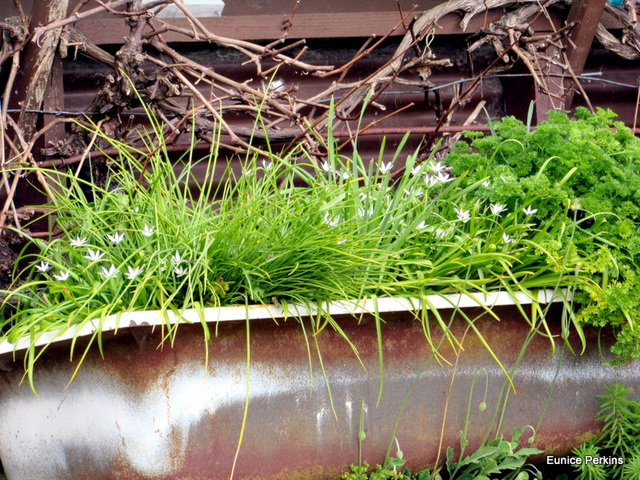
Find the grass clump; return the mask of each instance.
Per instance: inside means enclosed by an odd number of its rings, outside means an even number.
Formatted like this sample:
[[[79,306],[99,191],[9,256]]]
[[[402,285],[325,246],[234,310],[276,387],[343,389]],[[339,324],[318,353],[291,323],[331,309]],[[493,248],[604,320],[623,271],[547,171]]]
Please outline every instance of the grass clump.
[[[606,309],[619,308],[630,325],[636,320],[629,308],[634,304],[635,252],[619,245],[609,225],[618,225],[621,215],[605,212],[588,213],[582,221],[573,213],[576,199],[591,205],[585,197],[570,196],[574,174],[588,165],[556,169],[556,155],[542,162],[529,154],[529,171],[509,156],[532,149],[523,145],[532,134],[509,118],[496,126],[496,135],[474,139],[475,154],[460,144],[446,160],[453,166],[453,175],[433,157],[419,164],[417,152],[401,159],[406,136],[389,161],[383,161],[384,141],[378,160],[367,161],[355,151],[349,158],[336,154],[331,136],[327,142],[329,155],[320,162],[303,150],[246,158],[240,176],[226,164],[223,175],[214,176],[219,163],[215,146],[207,157],[195,160],[191,150],[180,160],[181,170],[177,173],[166,149],[160,125],[151,118],[155,130],[142,136],[149,154],[95,132],[119,154],[108,158],[109,175],[103,187],[81,180],[71,172],[41,171],[55,186],[50,216],[61,233],[46,241],[35,239],[19,258],[21,283],[8,293],[4,304],[18,304],[2,323],[0,340],[37,339],[45,332],[60,331],[127,311],[156,309],[163,312],[252,303],[300,304],[319,307],[320,315],[311,322],[315,334],[328,325],[341,332],[340,326],[322,310],[323,302],[392,296],[409,296],[424,300],[428,294],[467,293],[482,302],[482,294],[493,291],[522,292],[533,300],[532,314],[523,313],[531,329],[547,336],[555,346],[534,291],[549,287],[566,298],[563,338],[574,328],[582,338],[582,323],[596,323]],[[452,345],[457,345],[441,315],[426,304],[419,315],[429,342],[432,320],[444,331]],[[583,292],[584,311],[575,316],[568,300],[574,292]],[[609,131],[601,114],[587,121],[594,133]],[[628,290],[624,304],[603,305],[603,296],[616,294]],[[193,168],[204,164],[206,173],[196,183]],[[404,163],[403,175],[392,179],[394,164]],[[624,141],[635,148],[629,137],[621,134],[605,143]],[[636,350],[619,348],[616,353],[630,358]],[[558,140],[541,125],[538,136]],[[167,338],[173,338],[177,325],[167,325]],[[37,355],[33,347],[28,355],[30,366]],[[596,225],[587,230],[584,219],[592,219]],[[473,320],[465,317],[482,342]],[[631,207],[626,222],[636,221]],[[637,167],[629,159],[626,174]],[[619,344],[630,329],[622,328]],[[202,316],[206,341],[210,334]]]

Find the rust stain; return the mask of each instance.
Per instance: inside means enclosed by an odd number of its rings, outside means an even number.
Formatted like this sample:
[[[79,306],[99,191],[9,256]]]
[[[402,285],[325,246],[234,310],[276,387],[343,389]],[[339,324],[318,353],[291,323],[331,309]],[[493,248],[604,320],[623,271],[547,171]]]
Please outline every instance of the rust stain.
[[[162,336],[156,330],[141,344],[127,332],[104,336],[104,360],[93,346],[72,385],[65,389],[75,365],[68,362],[67,345],[46,351],[34,374],[40,397],[35,397],[25,385],[20,386],[21,368],[0,369],[0,422],[9,435],[0,436],[0,456],[11,480],[86,478],[97,479],[228,479],[241,428],[247,378],[245,323],[220,324],[218,336],[210,341],[209,369],[205,377],[201,326],[181,325],[172,347],[157,348]],[[385,380],[381,403],[376,406],[380,382],[375,322],[369,318],[340,318],[340,323],[360,353],[364,369],[345,340],[328,328],[317,336],[337,419],[334,415],[316,351],[311,341],[312,368],[299,322],[252,321],[251,327],[250,401],[246,429],[236,468],[236,479],[318,479],[338,476],[357,460],[357,433],[361,402],[365,404],[364,458],[371,463],[380,462],[398,420],[397,438],[412,466],[423,467],[435,462],[447,393],[452,384],[442,446],[459,446],[459,431],[463,429],[469,400],[472,411],[468,428],[469,448],[477,446],[488,430],[493,432],[492,415],[501,406],[500,387],[505,383],[503,374],[475,336],[468,333],[456,367],[438,364],[429,350],[420,325],[411,314],[386,316],[382,327]],[[636,362],[621,367],[603,367],[596,347],[577,358],[559,351],[552,358],[548,340],[539,336],[532,341],[515,378],[517,393],[510,395],[500,432],[508,438],[515,428],[536,424],[544,412],[534,446],[561,455],[596,433],[598,426],[594,419],[603,385],[615,377],[640,390],[640,364]],[[523,342],[522,332],[527,326],[515,309],[499,308],[501,322],[486,317],[476,324],[499,358],[509,367]],[[453,319],[451,329],[460,339],[468,325],[459,317]],[[66,461],[53,473],[44,458],[62,458]],[[35,427],[42,427],[56,442],[40,440]],[[416,381],[403,413],[398,417],[407,390]],[[450,361],[456,360],[449,346],[443,345],[442,351]],[[432,328],[434,343],[442,340],[442,331]],[[481,413],[476,406],[486,397],[487,409]],[[545,405],[547,395],[553,387],[550,408]],[[560,325],[550,318],[555,333]],[[488,377],[488,388],[485,393],[484,371]],[[598,332],[586,332],[593,340]]]

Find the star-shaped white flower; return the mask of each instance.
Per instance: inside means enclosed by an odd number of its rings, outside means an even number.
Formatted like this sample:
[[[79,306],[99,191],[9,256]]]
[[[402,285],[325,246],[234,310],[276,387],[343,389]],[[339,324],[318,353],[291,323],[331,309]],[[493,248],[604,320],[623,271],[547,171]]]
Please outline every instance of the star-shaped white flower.
[[[112,263],[108,270],[106,267],[101,267],[100,274],[102,276],[106,279],[113,278],[115,278],[119,272],[113,264]]]
[[[417,165],[416,164],[413,168],[412,166],[411,173],[413,175],[415,175],[423,173],[423,165],[421,164]]]
[[[125,237],[124,233],[120,232],[117,232],[113,234],[107,234],[107,236],[108,240],[115,244],[117,244],[123,241]]]
[[[483,181],[482,185],[486,188],[487,188],[491,185],[490,184],[489,180],[484,180],[486,181]]]
[[[455,209],[458,220],[462,221],[463,223],[467,223],[470,219],[470,211],[468,210],[464,210],[456,207]]]
[[[507,210],[506,205],[502,204],[492,204],[491,203],[490,208],[492,214],[497,215]]]
[[[449,182],[453,180],[454,179],[448,175],[450,174],[440,171],[439,171],[436,176],[437,181],[441,183],[445,183]]]
[[[73,247],[78,247],[83,245],[87,242],[87,238],[86,237],[82,238],[78,236],[78,237],[71,239],[70,244]]]
[[[379,167],[379,171],[384,174],[390,171],[393,167],[393,163],[391,162],[385,164],[385,162],[381,161]]]
[[[181,277],[185,275],[188,271],[188,268],[181,265],[179,265],[174,269],[174,273],[177,277]]]
[[[138,266],[138,267],[133,268],[129,265],[127,268],[128,270],[126,274],[125,272],[125,276],[130,280],[133,280],[142,273],[142,268]]]
[[[343,239],[336,242],[339,245],[346,243],[347,240],[345,239]]]
[[[428,165],[429,170],[430,170],[435,173],[439,173],[443,171],[443,170],[447,167],[440,162],[436,162],[430,161]]]
[[[428,175],[430,176],[426,176],[425,181],[426,186],[430,188],[436,186],[439,182],[438,178],[437,177],[433,175]]]
[[[186,262],[186,260],[182,258],[181,258],[180,254],[178,250],[177,249],[175,253],[171,258],[171,264],[174,265],[178,265],[182,263],[182,262]]]
[[[527,206],[529,207],[523,208],[523,212],[527,215],[531,215],[535,214],[538,210],[537,209],[533,209],[531,206]]]
[[[154,233],[154,227],[151,227],[146,224],[145,224],[143,229],[141,233],[145,236],[148,237],[152,236]]]
[[[43,273],[47,271],[51,268],[49,262],[43,260],[35,267],[38,271],[43,272]]]
[[[90,261],[97,261],[101,259],[105,256],[105,253],[98,250],[96,250],[88,249],[88,255],[85,255],[84,258]]]
[[[264,169],[267,170],[269,170],[273,168],[273,164],[271,161],[263,160],[262,159],[262,164]]]
[[[341,173],[341,175],[344,180],[348,180],[349,179],[351,175],[349,171],[345,170],[344,169]]]
[[[508,244],[513,242],[513,240],[508,234],[504,233],[503,232],[502,238],[504,242]]]
[[[54,275],[53,277],[56,281],[60,281],[61,282],[67,280],[70,276],[70,271],[68,270],[62,270],[58,275]]]
[[[328,161],[327,162],[326,160],[322,162],[321,167],[323,171],[328,173],[329,172],[332,170],[330,165]]]
[[[427,226],[426,222],[424,221],[422,221],[416,226],[416,230],[422,230],[426,228]]]

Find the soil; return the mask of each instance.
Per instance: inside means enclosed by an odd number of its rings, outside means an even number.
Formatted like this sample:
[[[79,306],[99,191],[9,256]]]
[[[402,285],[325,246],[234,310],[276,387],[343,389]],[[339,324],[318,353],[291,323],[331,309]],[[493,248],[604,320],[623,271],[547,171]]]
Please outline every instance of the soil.
[[[5,237],[0,236],[0,289],[8,288],[12,284],[14,263],[17,256],[16,252],[11,247],[10,243]]]

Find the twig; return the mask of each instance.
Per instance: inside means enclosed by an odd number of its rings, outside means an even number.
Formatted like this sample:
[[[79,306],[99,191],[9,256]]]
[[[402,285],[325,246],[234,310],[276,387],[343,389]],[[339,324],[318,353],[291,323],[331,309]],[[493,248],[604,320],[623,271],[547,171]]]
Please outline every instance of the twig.
[[[290,30],[293,25],[293,20],[296,13],[300,5],[300,0],[296,0],[293,10],[288,20],[284,20],[282,28],[283,29],[283,33],[281,37],[281,41],[283,41],[287,38],[289,30]]]
[[[595,113],[595,110],[588,97],[585,91],[577,77],[572,67],[566,54],[566,52],[562,52],[565,62],[567,71],[568,71],[573,81],[575,86],[580,92],[591,113]],[[565,91],[565,96],[569,91],[569,90]]]
[[[414,103],[410,103],[388,114],[381,118],[374,120],[364,127],[360,129],[338,147],[339,150],[343,148],[355,139],[358,135],[363,133],[381,123],[391,117],[394,116],[403,111],[414,106]]]
[[[29,18],[24,11],[23,7],[22,6],[22,2],[19,0],[14,0],[14,6],[23,25],[28,25],[29,23]]]
[[[208,41],[219,45],[238,49],[248,56],[251,56],[250,51],[260,54],[265,53],[265,48],[256,44],[250,42],[223,37],[211,33],[181,2],[174,3],[198,29],[201,35],[190,35],[183,29],[178,29],[171,25],[166,25],[170,30],[181,31],[187,35],[191,36],[195,39],[204,39]],[[309,71],[328,71],[334,67],[328,66],[316,66],[295,60],[282,54],[279,54],[272,57],[276,60],[281,61],[286,64]]]
[[[435,141],[438,130],[443,124],[445,120],[461,101],[467,97],[476,87],[485,75],[501,60],[502,56],[497,56],[476,78],[471,84],[460,96],[458,100],[455,104],[452,104],[442,117],[436,126],[436,131],[429,138],[421,150],[423,152],[432,147]],[[503,54],[509,52],[517,44],[518,40],[516,39],[505,49]],[[529,21],[527,27],[535,22],[542,13],[541,9],[534,17],[533,19]],[[540,4],[540,8],[542,9],[545,3],[551,0],[544,0]],[[420,157],[417,161],[421,161]]]
[[[81,12],[74,11],[72,15],[62,20],[58,21],[39,27],[35,27],[32,37],[32,41],[38,44],[42,35],[49,31],[75,23],[83,19],[104,11],[105,8],[115,13],[124,15],[128,12],[115,12],[115,8],[133,3],[135,0],[115,0],[106,4],[99,2],[101,6]],[[173,0],[155,0],[145,4],[144,11],[148,11],[158,6],[170,3]],[[138,15],[143,12],[137,12],[136,15]]]

